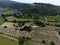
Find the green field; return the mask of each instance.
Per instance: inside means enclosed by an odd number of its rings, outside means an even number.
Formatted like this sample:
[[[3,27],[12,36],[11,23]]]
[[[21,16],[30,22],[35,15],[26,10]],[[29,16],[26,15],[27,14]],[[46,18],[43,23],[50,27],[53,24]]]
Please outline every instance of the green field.
[[[53,21],[51,22],[56,21],[60,21],[60,16],[46,16],[44,17],[48,20],[46,21]]]
[[[0,11],[8,15],[12,13],[12,10],[7,9],[3,8],[0,8]]]
[[[4,23],[5,21],[5,19],[4,18],[0,16],[0,25]]]
[[[45,20],[49,22],[56,22],[54,21],[60,22],[60,16],[45,16],[44,18],[42,17],[43,18],[38,20]],[[8,21],[14,21],[12,20],[21,21],[34,21],[34,19],[30,19],[22,18],[17,18],[13,16],[8,16],[10,17],[6,17]]]
[[[35,21],[33,19],[29,19],[21,18],[17,18],[13,16],[8,16],[10,17],[6,17],[8,21],[14,21],[12,20],[21,21]]]
[[[10,39],[3,37],[0,36],[0,45],[18,45],[18,42],[16,41],[14,41]]]
[[[26,41],[24,45],[52,45],[48,43],[44,44],[38,41],[37,41],[30,40]]]

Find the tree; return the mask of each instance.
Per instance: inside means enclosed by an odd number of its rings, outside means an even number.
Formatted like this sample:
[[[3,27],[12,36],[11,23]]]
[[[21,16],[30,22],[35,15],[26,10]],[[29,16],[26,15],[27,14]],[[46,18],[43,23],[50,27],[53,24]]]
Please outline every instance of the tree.
[[[56,27],[60,27],[60,24],[55,24]]]
[[[19,45],[23,45],[25,41],[25,38],[21,37],[20,39],[19,37]]]
[[[56,18],[55,21],[56,22],[58,22]]]
[[[12,25],[15,27],[15,24]]]
[[[53,41],[49,44],[54,45],[55,45],[55,43]]]
[[[60,35],[60,31],[58,31],[59,36]]]
[[[46,44],[46,41],[44,40],[42,40],[42,43]]]
[[[7,22],[8,21],[5,17],[5,21]]]
[[[19,21],[18,24],[19,27],[24,25],[25,23],[25,21]]]
[[[45,24],[43,22],[39,21],[35,21],[35,24],[39,26],[45,27]]]
[[[4,26],[4,28],[7,28],[7,26]]]
[[[33,29],[29,26],[26,26],[22,29],[20,30],[25,31],[31,32],[30,31]]]
[[[13,20],[14,23],[16,23],[16,20]]]
[[[19,40],[19,45],[23,45],[25,41],[31,40],[31,38],[27,37],[20,37]]]

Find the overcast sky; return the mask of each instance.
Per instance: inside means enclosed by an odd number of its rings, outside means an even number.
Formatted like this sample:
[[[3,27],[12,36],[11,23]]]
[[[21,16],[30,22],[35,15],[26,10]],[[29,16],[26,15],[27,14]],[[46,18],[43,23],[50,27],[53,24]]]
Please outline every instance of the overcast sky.
[[[41,3],[48,3],[56,5],[59,5],[60,7],[60,0],[12,0],[15,1],[19,2],[30,3],[38,2]]]

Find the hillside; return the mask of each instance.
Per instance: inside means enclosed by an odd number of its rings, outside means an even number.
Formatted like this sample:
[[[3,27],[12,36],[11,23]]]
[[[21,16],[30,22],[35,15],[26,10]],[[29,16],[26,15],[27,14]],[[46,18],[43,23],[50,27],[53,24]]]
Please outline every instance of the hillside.
[[[0,0],[0,7],[4,8],[13,9],[23,7],[27,5],[28,4],[22,3],[20,3],[8,0],[1,0],[3,1]]]
[[[30,15],[32,14],[37,15],[60,15],[60,6],[56,6],[51,4],[39,3],[33,3],[31,6],[24,9],[23,10],[24,14],[25,13],[31,14]],[[26,12],[24,12],[24,11],[25,11]]]
[[[40,3],[35,3],[29,4],[25,3],[21,3],[8,0],[0,0],[0,41],[1,39],[0,43],[1,41],[0,45],[59,45],[60,43],[60,6],[52,5],[54,4]]]
[[[6,0],[1,0],[3,1],[0,0],[0,8],[9,9],[13,9],[11,10],[16,9],[17,9],[21,11],[23,14],[23,15],[27,15],[25,14],[30,15],[60,15],[60,6],[56,6],[51,4],[41,3],[35,3],[29,4],[25,3],[21,3],[8,0],[4,1]]]

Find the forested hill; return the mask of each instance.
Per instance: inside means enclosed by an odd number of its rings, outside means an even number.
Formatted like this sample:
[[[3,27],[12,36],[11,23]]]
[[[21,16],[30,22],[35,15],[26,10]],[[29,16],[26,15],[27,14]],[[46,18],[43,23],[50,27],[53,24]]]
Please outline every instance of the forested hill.
[[[0,0],[0,7],[5,8],[9,8],[14,9],[24,7],[29,4],[23,3],[19,3],[14,1],[6,0]]]
[[[31,4],[31,5],[27,7],[22,10],[24,14],[25,12],[27,15],[27,12],[29,16],[29,14],[32,15],[60,15],[60,6],[56,6],[51,4],[41,3],[35,3]]]
[[[6,9],[4,8],[9,9],[16,9],[20,10],[23,14],[32,15],[60,15],[60,6],[56,6],[51,4],[41,3],[36,3],[30,4],[24,3],[20,3],[8,0],[0,0],[0,8],[2,8]]]

